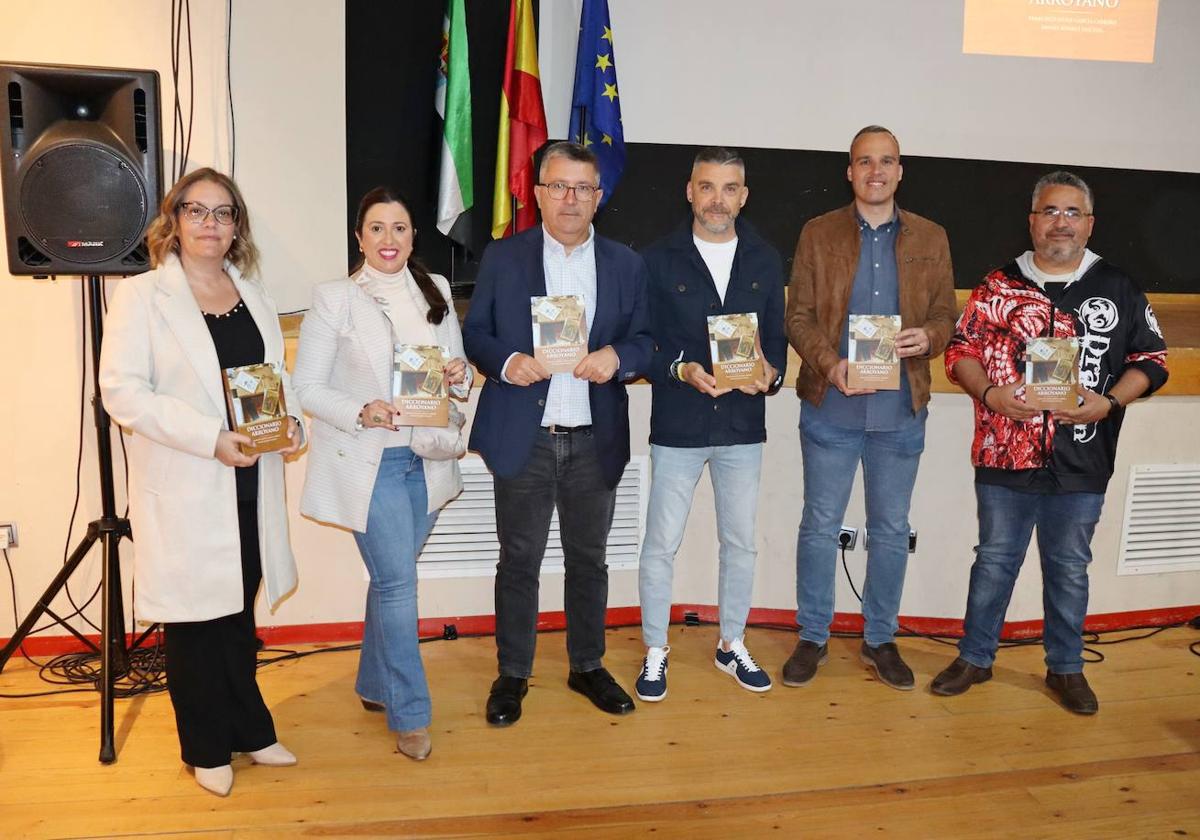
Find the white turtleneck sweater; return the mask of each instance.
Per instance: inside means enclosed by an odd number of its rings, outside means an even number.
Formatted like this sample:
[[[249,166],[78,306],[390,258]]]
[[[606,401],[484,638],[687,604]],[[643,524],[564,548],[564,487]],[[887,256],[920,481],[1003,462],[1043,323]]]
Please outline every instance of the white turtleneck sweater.
[[[407,265],[399,271],[392,274],[386,274],[365,265],[353,278],[361,287],[379,303],[385,315],[391,323],[393,344],[433,345],[437,343],[435,328],[427,319],[428,305]],[[411,444],[411,427],[400,427],[399,431],[389,432],[386,447],[407,446]]]

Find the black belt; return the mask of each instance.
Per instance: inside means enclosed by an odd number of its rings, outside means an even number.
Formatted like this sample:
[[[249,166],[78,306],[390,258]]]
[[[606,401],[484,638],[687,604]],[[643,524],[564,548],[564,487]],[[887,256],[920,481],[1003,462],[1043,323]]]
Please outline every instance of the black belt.
[[[591,424],[568,427],[558,424],[550,424],[552,425],[541,427],[553,435],[566,435],[583,432],[589,432],[593,429]]]

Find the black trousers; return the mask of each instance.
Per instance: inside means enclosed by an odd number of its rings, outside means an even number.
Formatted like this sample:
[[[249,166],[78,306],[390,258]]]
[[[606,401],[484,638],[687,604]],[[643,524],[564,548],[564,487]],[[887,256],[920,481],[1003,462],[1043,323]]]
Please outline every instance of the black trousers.
[[[553,511],[558,510],[565,569],[565,605],[568,655],[572,671],[586,671],[601,667],[605,646],[605,622],[608,582],[605,545],[614,514],[615,489],[605,485],[596,452],[596,442],[590,429],[555,435],[543,429],[538,435],[529,461],[519,475],[510,479],[495,478],[497,528],[500,550],[495,586],[496,630],[499,674],[526,679],[531,675],[536,642],[539,577]]]
[[[164,624],[168,688],[174,709],[183,762],[194,767],[212,768],[230,763],[232,752],[248,752],[268,747],[277,740],[271,716],[256,683],[256,648],[254,601],[261,579],[261,561],[258,543],[257,500],[238,500],[244,598],[244,609],[239,613],[205,621]]]

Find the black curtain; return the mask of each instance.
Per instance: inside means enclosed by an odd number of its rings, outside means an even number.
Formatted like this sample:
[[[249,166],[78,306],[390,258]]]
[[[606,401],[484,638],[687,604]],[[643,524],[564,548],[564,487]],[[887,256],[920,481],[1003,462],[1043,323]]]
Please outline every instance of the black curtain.
[[[474,203],[471,213],[472,239],[469,257],[435,228],[441,143],[441,124],[433,106],[445,3],[440,0],[409,0],[383,3],[366,0],[346,0],[347,265],[357,262],[358,248],[352,231],[358,203],[364,193],[381,184],[396,187],[411,200],[417,236],[416,253],[432,270],[451,279],[456,291],[471,288],[483,248],[489,242],[502,74],[505,55],[509,3],[505,0],[465,0],[472,90]]]

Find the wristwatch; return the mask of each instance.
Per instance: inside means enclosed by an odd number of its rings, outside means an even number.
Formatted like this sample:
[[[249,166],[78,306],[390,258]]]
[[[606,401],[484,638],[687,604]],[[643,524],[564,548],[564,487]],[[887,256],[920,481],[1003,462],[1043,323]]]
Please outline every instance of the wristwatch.
[[[784,371],[780,370],[774,379],[770,384],[766,393],[768,396],[773,395],[779,391],[782,386],[784,379]]]

